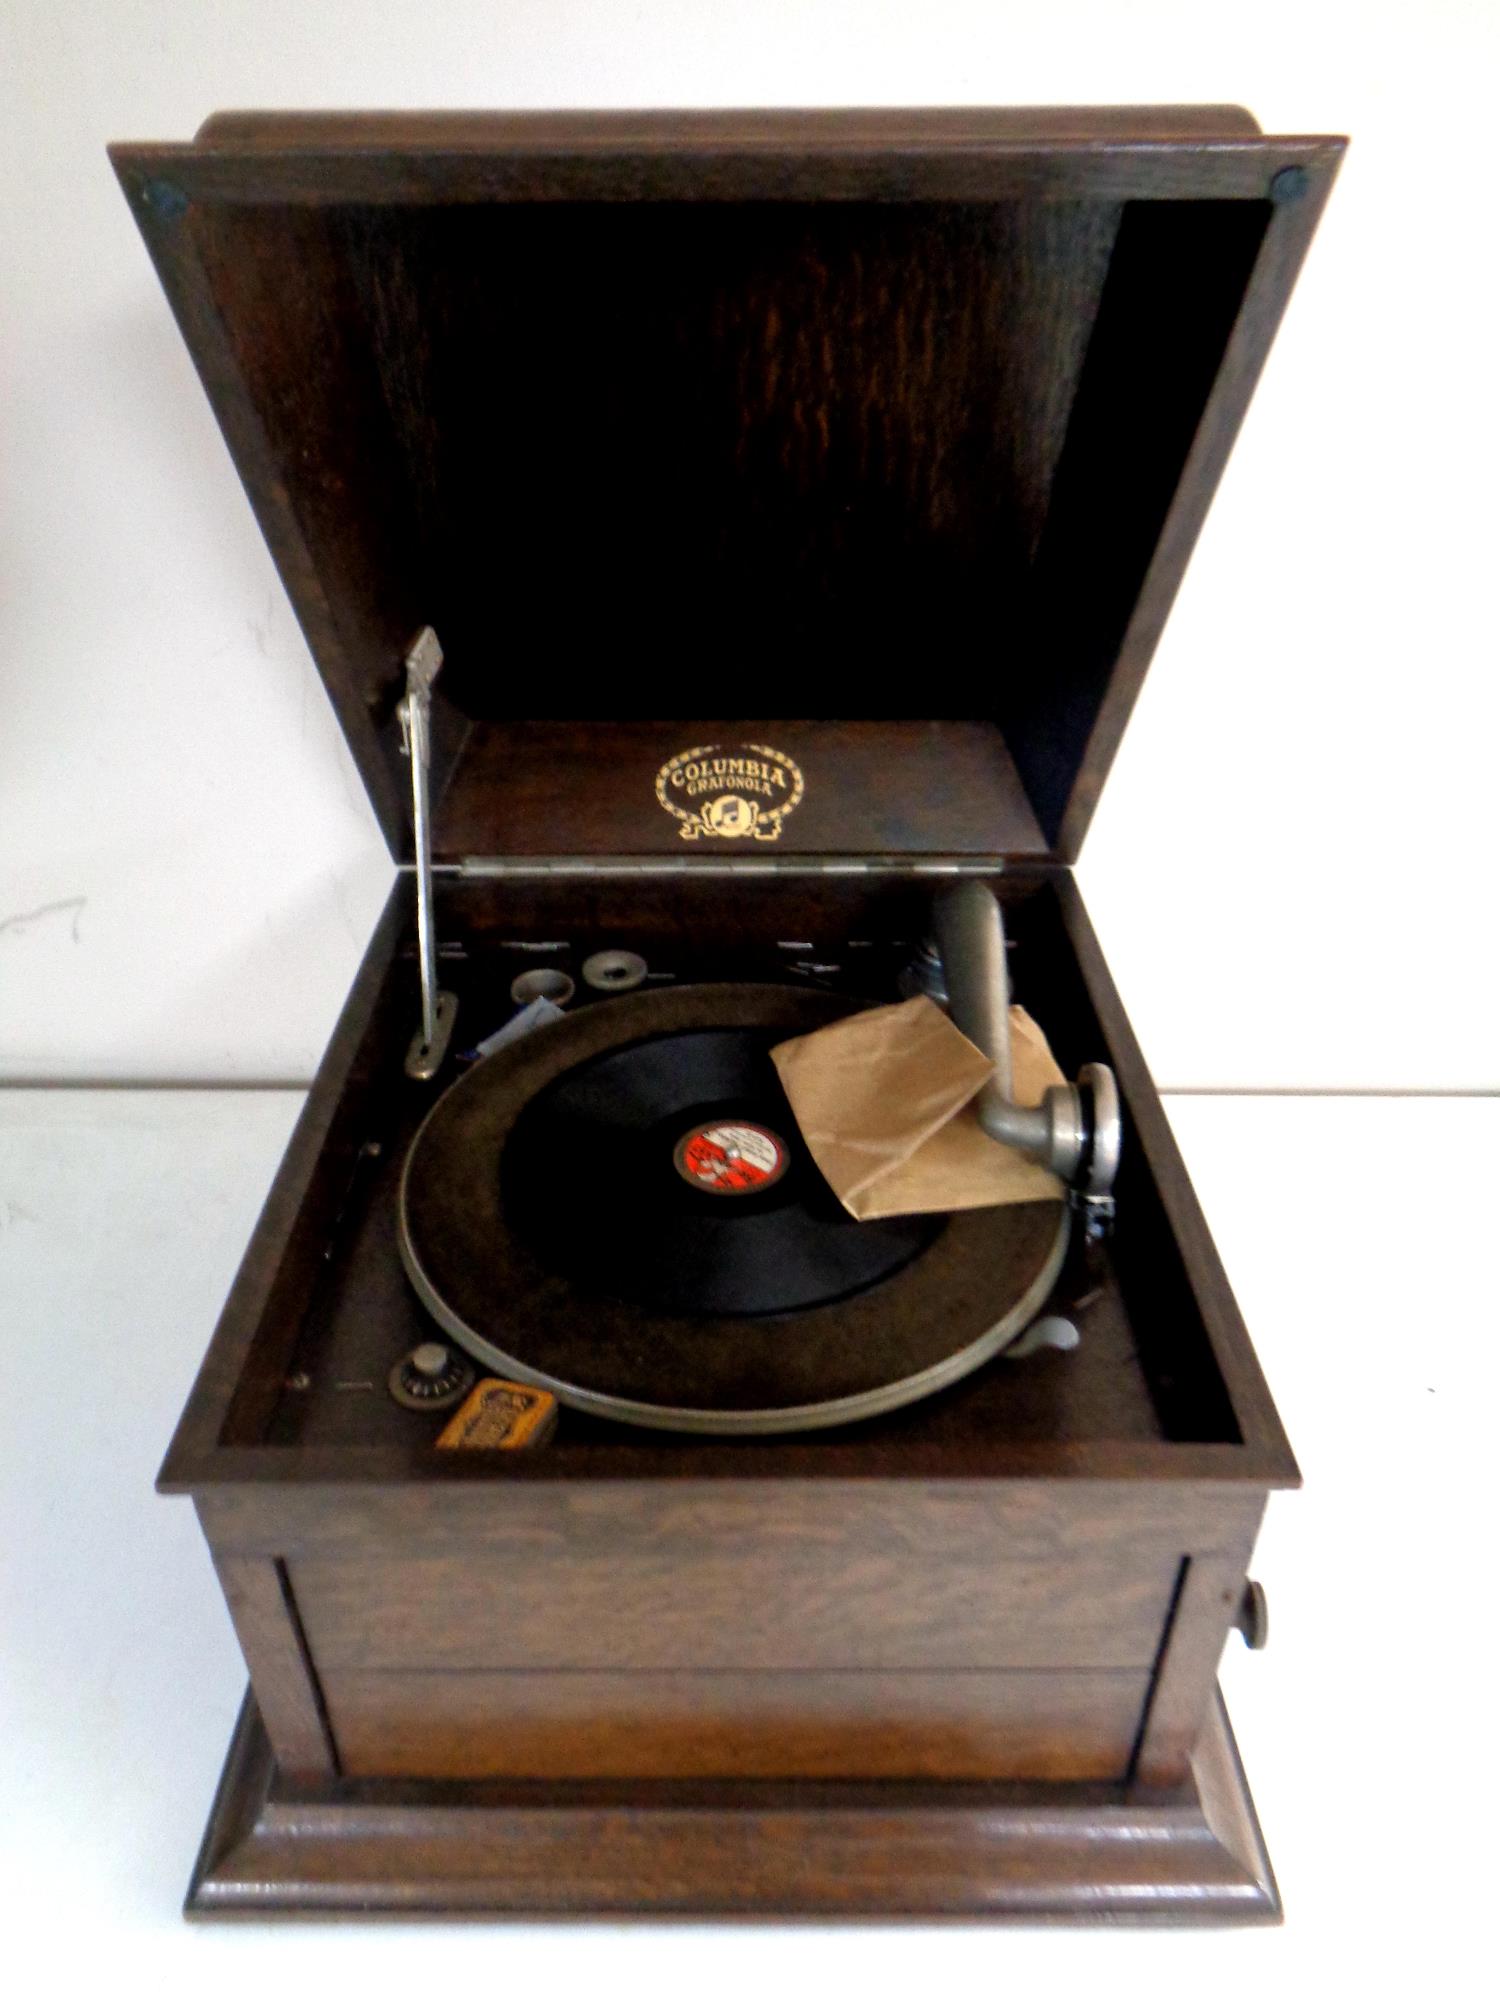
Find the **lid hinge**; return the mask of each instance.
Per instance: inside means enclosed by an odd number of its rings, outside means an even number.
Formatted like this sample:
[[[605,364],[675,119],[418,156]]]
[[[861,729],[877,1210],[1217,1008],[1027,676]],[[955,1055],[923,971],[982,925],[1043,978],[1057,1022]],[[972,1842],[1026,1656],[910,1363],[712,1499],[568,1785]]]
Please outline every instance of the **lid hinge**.
[[[699,877],[914,876],[918,877],[995,876],[1011,865],[1001,856],[910,857],[887,854],[871,856],[788,856],[779,858],[733,859],[635,857],[608,855],[580,856],[467,856],[455,863],[438,864],[438,873],[481,879],[665,877],[680,879]]]
[[[433,898],[433,874],[430,803],[431,691],[444,657],[433,627],[425,626],[417,635],[405,655],[406,692],[398,706],[403,752],[411,766],[419,973],[421,992],[421,1023],[410,1044],[405,1063],[406,1074],[427,1081],[438,1072],[449,1041],[456,1013],[456,996],[438,989]]]

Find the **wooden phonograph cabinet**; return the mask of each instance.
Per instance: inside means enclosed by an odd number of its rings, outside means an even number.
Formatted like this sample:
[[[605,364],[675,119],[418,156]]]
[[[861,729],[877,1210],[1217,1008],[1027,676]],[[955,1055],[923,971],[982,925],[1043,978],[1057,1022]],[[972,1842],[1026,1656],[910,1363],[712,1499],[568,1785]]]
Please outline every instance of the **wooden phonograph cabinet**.
[[[197,1506],[252,1682],[188,1899],[195,1913],[795,1913],[1180,1921],[1272,1919],[1278,1897],[1215,1684],[1225,1636],[1262,1624],[1247,1566],[1267,1495],[1297,1471],[1070,869],[1339,160],[1338,138],[1265,138],[1242,110],[1196,109],[589,115],[219,114],[188,144],[121,144],[113,160],[401,871],[249,1246],[160,1478]],[[697,1209],[628,1118],[682,1119],[684,1066],[929,985],[935,910],[956,884],[992,891],[1000,963],[1069,1077],[1103,1063],[1118,1087],[1118,1173],[1104,1198],[879,1224],[760,1189],[733,1224]],[[450,1414],[389,1393],[403,1356],[441,1342],[454,1369],[561,1389],[553,1433],[527,1449],[440,1449]],[[561,1022],[473,1061],[518,1003],[573,988]],[[970,1339],[1003,1309],[1034,1320],[1049,1292],[1075,1343]],[[1026,1215],[1073,1218],[1015,1298],[1002,1297]],[[1104,1084],[1088,1070],[1085,1152],[1098,1167]],[[691,1086],[739,1118],[750,1086]],[[796,1290],[830,1243],[841,1277]]]

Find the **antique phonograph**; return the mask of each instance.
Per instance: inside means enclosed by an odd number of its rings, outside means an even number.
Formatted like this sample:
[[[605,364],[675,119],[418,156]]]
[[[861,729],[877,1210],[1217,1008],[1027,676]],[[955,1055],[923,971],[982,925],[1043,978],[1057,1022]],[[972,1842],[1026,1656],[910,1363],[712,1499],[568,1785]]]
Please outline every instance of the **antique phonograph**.
[[[114,161],[400,868],[163,1468],[162,1487],[194,1498],[252,1680],[188,1900],[196,1913],[904,1913],[1187,1922],[1273,1918],[1277,1893],[1214,1680],[1227,1633],[1264,1638],[1264,1605],[1246,1570],[1267,1495],[1297,1470],[1070,872],[1115,748],[1340,157],[1339,139],[1265,137],[1240,110],[582,115],[220,114],[190,144],[117,146]],[[981,1067],[927,1116],[925,1049]]]

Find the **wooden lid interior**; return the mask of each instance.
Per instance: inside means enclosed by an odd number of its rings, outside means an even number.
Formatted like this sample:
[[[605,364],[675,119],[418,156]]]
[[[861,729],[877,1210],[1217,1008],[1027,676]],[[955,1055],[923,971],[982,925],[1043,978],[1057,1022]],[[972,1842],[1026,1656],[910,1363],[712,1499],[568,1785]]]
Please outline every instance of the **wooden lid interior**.
[[[1216,131],[1097,144],[912,115],[871,133],[809,118],[747,124],[753,143],[707,121],[638,121],[634,136],[602,120],[483,122],[219,120],[193,146],[116,148],[116,161],[393,847],[410,844],[395,715],[405,644],[427,622],[440,634],[438,855],[683,854],[680,828],[653,797],[657,769],[688,747],[771,743],[805,771],[805,801],[783,826],[781,852],[1072,858],[1293,274],[1337,151],[1328,141],[1263,141],[1225,112]]]

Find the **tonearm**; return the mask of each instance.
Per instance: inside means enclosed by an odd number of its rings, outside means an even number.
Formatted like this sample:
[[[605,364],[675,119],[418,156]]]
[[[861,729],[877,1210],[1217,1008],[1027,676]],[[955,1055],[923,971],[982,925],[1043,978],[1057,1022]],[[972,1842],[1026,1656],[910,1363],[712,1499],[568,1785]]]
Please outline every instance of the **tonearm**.
[[[975,1100],[980,1124],[989,1136],[1050,1168],[1067,1186],[1093,1228],[1102,1230],[1113,1212],[1113,1184],[1119,1163],[1121,1126],[1118,1094],[1113,1072],[1103,1063],[1090,1063],[1080,1071],[1077,1083],[1050,1087],[1039,1106],[1023,1106],[1014,1102],[1009,1015],[1010,1000],[1003,918],[996,896],[978,881],[965,881],[945,891],[935,903],[935,929],[952,1021],[992,1062],[994,1074]]]

